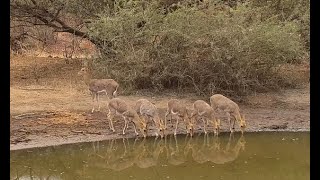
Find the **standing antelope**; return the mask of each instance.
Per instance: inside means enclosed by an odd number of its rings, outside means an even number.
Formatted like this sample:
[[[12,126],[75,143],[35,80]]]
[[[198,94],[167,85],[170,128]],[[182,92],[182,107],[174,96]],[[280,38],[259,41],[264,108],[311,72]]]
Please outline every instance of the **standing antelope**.
[[[123,130],[123,134],[125,134],[125,132],[128,126],[129,122],[132,122],[134,127],[134,132],[135,130],[136,135],[138,135],[136,128],[137,125],[139,129],[140,130],[144,137],[146,137],[146,124],[145,120],[140,118],[138,114],[133,109],[128,106],[124,100],[118,98],[114,98],[109,101],[108,106],[109,111],[107,115],[108,120],[109,118],[109,124],[110,128],[114,133],[115,131],[112,121],[115,114],[120,114],[123,118],[125,122]]]
[[[111,79],[91,79],[91,73],[90,73],[88,68],[86,67],[82,68],[81,69],[78,73],[79,76],[83,76],[84,81],[87,86],[89,87],[89,91],[91,92],[93,104],[92,113],[94,112],[94,102],[95,98],[98,104],[98,111],[100,110],[99,97],[99,93],[105,92],[104,93],[109,97],[107,98],[111,99],[117,96],[117,92],[119,85],[115,80]]]
[[[206,127],[209,123],[212,124],[215,129],[215,134],[217,134],[219,133],[220,125],[220,120],[216,118],[214,110],[209,104],[202,100],[198,100],[193,103],[193,108],[192,119],[195,118],[197,118],[196,119],[200,117],[203,122],[203,127],[205,134],[207,134]]]
[[[235,102],[224,96],[220,94],[214,94],[216,95],[212,95],[210,98],[211,107],[216,111],[217,110],[221,110],[225,112],[228,118],[230,129],[231,132],[234,132],[235,128],[234,129],[236,119],[238,121],[242,134],[246,126],[246,124],[244,116],[241,116],[239,107]],[[233,117],[233,121],[231,124],[231,115]]]
[[[176,119],[176,124],[174,134],[175,136],[177,132],[178,123],[181,121],[182,118],[184,122],[186,127],[187,133],[193,134],[193,124],[191,120],[190,119],[191,110],[186,107],[186,105],[185,105],[178,100],[176,99],[171,99],[167,104],[167,110],[165,116],[165,128],[167,128],[167,120],[170,122],[171,122],[172,118],[172,115],[178,116],[174,119]],[[168,120],[167,116],[171,114],[171,118]]]
[[[156,131],[156,136],[161,135],[161,138],[163,138],[164,134],[164,129],[165,129],[163,121],[159,116],[158,110],[156,106],[152,103],[146,99],[140,99],[136,102],[135,107],[135,109],[137,113],[145,119],[147,119],[147,123],[152,122],[154,123],[158,131],[157,133]]]

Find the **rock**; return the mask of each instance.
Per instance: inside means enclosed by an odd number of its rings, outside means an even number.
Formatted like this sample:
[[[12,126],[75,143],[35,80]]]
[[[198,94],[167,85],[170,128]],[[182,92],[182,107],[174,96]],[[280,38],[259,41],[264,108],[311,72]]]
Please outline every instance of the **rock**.
[[[267,128],[274,129],[286,129],[288,124],[287,122],[285,123],[284,123],[281,125],[272,125]]]

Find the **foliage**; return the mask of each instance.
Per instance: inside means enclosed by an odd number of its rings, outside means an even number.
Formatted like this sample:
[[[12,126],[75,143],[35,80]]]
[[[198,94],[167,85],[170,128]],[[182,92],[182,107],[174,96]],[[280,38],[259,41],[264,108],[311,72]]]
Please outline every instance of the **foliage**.
[[[125,90],[149,89],[155,91],[162,91],[166,89],[174,89],[197,92],[202,95],[210,95],[214,93],[220,93],[238,95],[264,90],[276,89],[292,85],[295,81],[289,81],[278,73],[281,64],[298,63],[309,55],[310,29],[310,23],[309,0],[267,0],[126,0],[99,0],[95,1],[81,0],[63,0],[53,1],[49,0],[33,1],[10,0],[11,10],[11,18],[35,26],[40,25],[50,27],[56,32],[67,32],[87,39],[96,44],[102,54],[101,58],[94,60],[93,67],[96,71],[96,77],[108,77],[116,79]]]
[[[112,41],[112,50],[116,55],[112,56],[106,56],[95,61],[95,68],[99,77],[107,76],[117,79],[126,90],[151,88],[155,91],[161,91],[165,89],[181,89],[194,91],[206,96],[213,93],[238,94],[243,94],[258,90],[276,89],[288,85],[277,73],[279,65],[286,63],[299,62],[304,51],[303,42],[300,36],[300,28],[299,23],[292,21],[281,21],[277,15],[262,18],[266,11],[265,7],[254,7],[249,3],[238,4],[236,8],[221,4],[207,4],[206,8],[198,6],[190,7],[186,5],[182,5],[173,12],[166,14],[161,13],[157,8],[157,3],[149,3],[144,9],[138,5],[126,4],[114,15],[100,14],[100,18],[92,23],[90,29],[90,35],[99,37],[107,41]],[[146,22],[143,27],[136,26],[142,21]]]

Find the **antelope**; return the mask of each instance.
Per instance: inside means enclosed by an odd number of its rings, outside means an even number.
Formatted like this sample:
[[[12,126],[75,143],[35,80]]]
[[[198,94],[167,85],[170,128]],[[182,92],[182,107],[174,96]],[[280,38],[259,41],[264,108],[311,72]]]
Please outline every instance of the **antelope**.
[[[140,118],[136,111],[135,111],[130,107],[129,107],[125,101],[119,98],[114,98],[110,100],[108,104],[108,109],[109,111],[107,115],[107,119],[109,119],[109,126],[112,131],[115,132],[115,130],[113,126],[112,120],[116,114],[120,114],[123,118],[125,122],[123,129],[123,133],[121,134],[125,134],[125,132],[128,127],[129,122],[132,122],[133,124],[134,130],[137,136],[139,134],[136,129],[136,126],[138,126],[139,130],[140,130],[144,137],[146,137],[146,123],[145,119],[141,118],[143,119]]]
[[[156,131],[156,136],[161,135],[161,138],[163,138],[164,134],[164,130],[165,128],[163,122],[163,121],[159,116],[158,110],[156,106],[152,103],[146,99],[140,99],[136,102],[135,107],[135,109],[138,115],[143,116],[144,119],[147,119],[147,122],[153,122],[155,125],[158,131],[157,133]]]
[[[203,125],[204,133],[207,134],[206,127],[210,123],[212,124],[215,129],[215,132],[213,133],[217,134],[219,133],[220,125],[220,119],[216,119],[215,113],[214,110],[209,104],[202,100],[198,100],[194,102],[193,105],[192,119],[194,118],[198,118],[200,117],[203,122]]]
[[[220,110],[224,111],[226,113],[229,123],[230,131],[233,132],[234,132],[235,128],[234,129],[235,123],[235,121],[237,121],[240,127],[242,133],[243,133],[246,126],[246,124],[244,116],[241,116],[239,107],[235,102],[224,96],[220,94],[215,94],[210,97],[210,102],[211,106],[215,111]],[[231,124],[231,115],[233,117],[233,121]]]
[[[165,116],[165,130],[167,127],[167,120],[170,122],[172,121],[172,115],[176,115],[178,117],[174,118],[176,119],[176,124],[174,134],[175,136],[177,132],[178,123],[181,121],[182,118],[184,122],[186,127],[187,134],[190,133],[192,137],[193,131],[193,125],[191,119],[190,121],[191,110],[189,109],[182,103],[179,100],[175,99],[171,99],[167,104],[167,110]],[[168,120],[168,115],[171,115],[171,118]],[[173,125],[172,126],[173,128]]]
[[[84,81],[87,86],[88,86],[89,90],[91,93],[93,103],[93,107],[91,111],[93,113],[95,109],[94,106],[94,100],[96,99],[98,106],[98,111],[100,111],[99,94],[104,92],[108,97],[110,99],[114,98],[117,96],[117,92],[119,85],[115,80],[111,79],[91,79],[91,73],[90,73],[88,68],[87,67],[83,67],[78,73],[78,76],[83,76]]]

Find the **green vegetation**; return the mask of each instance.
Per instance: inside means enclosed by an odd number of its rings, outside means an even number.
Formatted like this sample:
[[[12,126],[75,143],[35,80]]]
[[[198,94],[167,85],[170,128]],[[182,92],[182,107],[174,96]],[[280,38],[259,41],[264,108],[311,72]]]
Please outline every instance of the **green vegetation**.
[[[119,9],[116,15],[111,16],[102,14],[91,26],[90,31],[91,36],[97,36],[113,44],[111,51],[103,58],[95,61],[96,72],[101,75],[116,78],[126,89],[140,89],[149,88],[159,91],[166,89],[178,89],[194,91],[206,96],[213,93],[238,94],[243,94],[258,90],[266,90],[275,89],[289,85],[278,73],[278,66],[285,63],[296,63],[301,61],[308,48],[308,36],[302,36],[307,39],[300,38],[302,34],[306,34],[307,29],[302,29],[309,26],[295,20],[290,20],[277,14],[272,5],[258,6],[249,2],[240,4],[232,8],[228,5],[211,3],[204,5],[194,6],[182,5],[176,10],[167,14],[163,14],[157,10],[155,4],[150,4],[146,7],[131,4]],[[137,24],[142,21],[146,22],[143,27],[138,28]],[[287,12],[287,16],[300,12]]]
[[[309,16],[309,0],[276,0],[272,1],[256,0],[250,1],[230,0],[226,1],[218,0],[188,0],[184,1],[164,0],[120,0],[118,1],[102,1],[110,3],[102,10],[100,6],[94,15],[80,17],[88,21],[85,32],[81,35],[95,43],[100,50],[102,57],[94,60],[93,67],[96,77],[108,77],[116,79],[126,91],[144,89],[149,89],[155,92],[170,89],[193,92],[197,92],[201,95],[210,95],[214,93],[220,93],[238,95],[243,95],[256,91],[275,90],[282,87],[293,86],[295,81],[286,79],[278,73],[281,65],[301,62],[309,58]],[[71,0],[67,1],[69,6],[69,13],[75,13],[75,7],[84,14],[83,6],[77,8],[77,3]],[[78,4],[88,3],[91,8],[90,2],[83,0]]]

